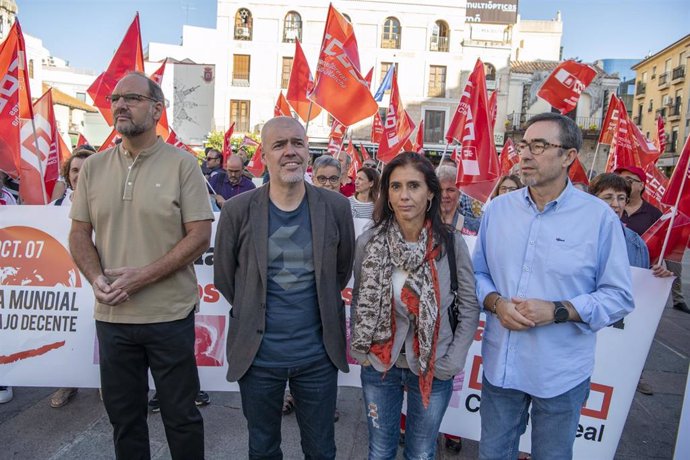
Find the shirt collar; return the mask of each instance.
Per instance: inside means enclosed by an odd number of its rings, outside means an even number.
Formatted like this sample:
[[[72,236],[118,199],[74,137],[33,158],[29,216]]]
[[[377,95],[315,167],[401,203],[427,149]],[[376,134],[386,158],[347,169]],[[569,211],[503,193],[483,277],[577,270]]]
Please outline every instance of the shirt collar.
[[[557,209],[564,203],[566,202],[575,190],[569,178],[567,178],[566,186],[559,196],[554,199],[546,204],[542,212],[546,212],[552,208]],[[532,207],[535,211],[539,211],[529,192],[529,187],[523,187],[521,191],[523,198],[527,207]]]
[[[156,153],[161,150],[161,149],[165,143],[161,136],[157,136],[156,142],[151,146],[143,150],[139,153],[138,157],[145,157],[150,156]],[[124,147],[121,142],[117,147],[120,154],[124,156],[131,157],[129,153]]]

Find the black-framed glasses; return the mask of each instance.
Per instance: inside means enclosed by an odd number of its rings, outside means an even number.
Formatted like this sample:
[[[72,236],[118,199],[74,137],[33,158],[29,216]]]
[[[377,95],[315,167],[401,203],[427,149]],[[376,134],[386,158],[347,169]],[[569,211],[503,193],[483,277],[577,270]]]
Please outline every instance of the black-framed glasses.
[[[565,149],[566,147],[562,145],[550,143],[542,140],[536,140],[529,142],[523,140],[516,145],[516,149],[519,154],[524,154],[526,150],[529,150],[532,155],[540,155],[548,148],[552,147],[561,148]]]
[[[319,184],[324,185],[328,182],[329,182],[333,185],[334,185],[340,182],[340,177],[335,175],[329,177],[321,175],[317,176],[316,177],[316,181],[317,180]]]
[[[143,101],[146,100],[154,102],[162,102],[150,97],[134,93],[129,93],[125,94],[113,94],[106,96],[106,100],[112,105],[115,105],[121,98],[125,103],[127,105],[134,105]]]

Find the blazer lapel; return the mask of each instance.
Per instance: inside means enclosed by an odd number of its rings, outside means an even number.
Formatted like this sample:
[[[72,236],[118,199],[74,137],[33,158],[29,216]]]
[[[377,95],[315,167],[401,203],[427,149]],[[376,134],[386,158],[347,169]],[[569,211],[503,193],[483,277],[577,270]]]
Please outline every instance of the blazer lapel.
[[[311,185],[305,183],[310,214],[312,234],[313,253],[315,273],[317,280],[317,286],[321,274],[322,262],[322,257],[324,253],[325,232],[326,222],[326,203],[322,200],[320,196]]]
[[[250,211],[250,227],[249,231],[252,233],[251,238],[254,244],[255,254],[257,258],[257,264],[259,268],[259,273],[263,286],[267,286],[267,268],[268,226],[268,202],[269,204],[268,183],[262,187],[263,190],[256,194],[252,201]]]

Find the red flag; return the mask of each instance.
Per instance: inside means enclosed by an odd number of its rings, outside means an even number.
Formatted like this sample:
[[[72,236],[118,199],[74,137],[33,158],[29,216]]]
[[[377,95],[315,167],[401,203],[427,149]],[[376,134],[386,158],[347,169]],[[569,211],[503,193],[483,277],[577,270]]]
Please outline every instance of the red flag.
[[[310,121],[320,114],[322,109],[317,105],[312,103],[306,94],[312,89],[314,84],[311,72],[307,61],[299,41],[295,40],[295,51],[286,97],[287,100],[298,115],[305,122]]]
[[[377,159],[385,164],[387,163],[400,153],[405,143],[413,132],[415,125],[412,119],[404,108],[402,101],[401,101],[397,83],[397,71],[393,72],[390,101],[383,128],[383,132],[378,150]]]
[[[425,120],[421,119],[419,125],[416,138],[415,144],[417,153],[424,155],[424,121]]]
[[[671,229],[664,255],[664,259],[681,262],[686,248],[690,239],[690,218],[681,212],[677,212],[673,220],[673,226]],[[665,238],[669,230],[673,209],[669,208],[642,236],[649,250],[650,261],[654,264],[658,263]]]
[[[20,133],[24,121],[33,119],[33,112],[26,61],[26,49],[19,21],[16,19],[5,40],[0,46],[0,168],[13,178],[19,177],[20,163],[20,145],[24,141]]]
[[[76,148],[78,148],[85,145],[91,145],[87,139],[82,135],[84,134],[79,133],[79,136],[77,142]]]
[[[678,211],[690,216],[690,193],[687,192],[689,186],[687,178],[690,174],[688,161],[690,156],[690,137],[687,138],[681,154],[670,179],[668,186],[665,193],[662,198],[661,203],[671,206],[676,206],[676,200],[678,203]],[[678,201],[679,196],[682,198]]]
[[[589,186],[589,181],[586,173],[577,155],[576,156],[574,161],[571,165],[569,171],[569,177],[572,183],[582,183]]]
[[[538,91],[537,95],[548,102],[552,106],[564,114],[569,112],[576,108],[578,100],[582,91],[588,86],[595,77],[597,73],[593,68],[588,65],[579,63],[572,60],[567,60],[558,65],[545,81]]]
[[[274,117],[283,116],[292,117],[291,109],[289,103],[284,96],[282,91],[280,91],[279,96],[276,102],[274,109]]]
[[[170,129],[170,133],[165,142],[181,150],[186,151],[191,154],[195,157],[197,157],[197,153],[187,145],[183,142],[182,142],[174,131],[174,130]]]
[[[453,162],[457,164],[459,160],[458,155],[458,146],[456,145],[451,153],[449,157]]]
[[[600,132],[599,143],[609,145],[612,143],[617,127],[621,112],[621,104],[619,99],[612,93],[606,115]],[[626,117],[627,119],[627,112]]]
[[[352,142],[350,141],[346,149],[346,154],[351,158],[350,167],[348,173],[348,177],[354,177],[359,170],[362,166],[362,162],[357,154],[355,150]]]
[[[455,139],[460,142],[459,157],[456,161],[458,168],[456,183],[465,193],[480,201],[487,202],[492,190],[489,185],[497,180],[500,176],[500,170],[492,133],[487,96],[484,66],[481,60],[477,59],[474,70],[469,77],[462,95],[457,109],[446,136],[446,140],[450,143]]]
[[[235,122],[233,122],[229,129],[225,132],[223,141],[222,154],[222,164],[225,165],[227,164],[227,160],[232,154],[231,138],[234,132]]]
[[[643,199],[658,208],[661,208],[661,200],[668,186],[669,180],[657,167],[650,163],[645,171],[647,179],[642,196]]]
[[[68,160],[71,155],[71,150],[61,135],[58,135],[58,141],[59,161],[60,167],[64,162]]]
[[[247,146],[252,147],[258,147],[260,144],[250,137],[246,135],[245,135],[240,145],[240,148]]]
[[[264,165],[262,157],[262,153],[261,144],[258,144],[257,148],[251,158],[246,167],[249,172],[256,177],[261,177],[264,172]]]
[[[345,134],[348,128],[336,119],[334,119],[331,127],[331,131],[329,137],[329,142],[327,148],[327,153],[332,156],[337,156],[340,151],[341,151],[344,141]]]
[[[357,44],[352,25],[330,5],[326,22],[313,88],[308,94],[309,99],[325,109],[335,118],[345,125],[349,126],[371,116],[378,110],[378,106],[371,93],[366,81],[360,74]]]
[[[511,169],[517,164],[519,163],[519,155],[512,140],[512,138],[508,137],[505,142],[500,156],[501,170],[500,174],[502,176],[510,174]]]
[[[370,160],[372,158],[368,151],[364,146],[364,145],[360,143],[360,151],[362,155],[362,161]]]
[[[613,138],[606,167],[606,172],[611,172],[623,166],[636,166],[644,170],[650,164],[654,164],[661,154],[656,148],[652,142],[645,138],[637,126],[630,122],[623,102],[619,100],[618,103],[619,110],[618,117],[618,121],[615,125]]]
[[[171,131],[169,127],[167,116],[167,111],[164,103],[163,111],[157,125],[157,134],[166,139]],[[151,74],[149,78],[161,86],[165,70],[165,68],[167,61],[167,57],[161,65],[155,72]]]
[[[55,119],[53,107],[52,91],[50,89],[34,103],[34,122],[26,121],[22,124],[21,133],[22,142],[21,147],[20,180],[19,193],[23,204],[47,204],[50,198],[59,175],[60,136]]]
[[[665,151],[666,141],[664,122],[663,118],[660,113],[657,119],[657,140],[656,145],[659,151],[659,152],[663,153]]]
[[[113,128],[107,139],[104,142],[98,150],[98,152],[101,152],[108,149],[116,146],[117,145],[117,141],[121,139],[121,137],[119,133]]]
[[[371,142],[377,144],[380,142],[383,131],[383,124],[379,113],[377,109],[377,111],[374,115],[372,125],[372,129],[370,138]]]
[[[488,101],[489,111],[489,115],[491,123],[492,131],[495,126],[497,115],[497,98],[498,90],[494,90],[491,94]]]
[[[95,105],[99,110],[109,125],[113,125],[113,121],[110,104],[106,99],[113,91],[118,81],[128,73],[134,71],[144,71],[144,64],[139,18],[138,12],[133,21],[129,27],[119,47],[115,53],[106,71],[100,74],[87,91],[93,100]]]

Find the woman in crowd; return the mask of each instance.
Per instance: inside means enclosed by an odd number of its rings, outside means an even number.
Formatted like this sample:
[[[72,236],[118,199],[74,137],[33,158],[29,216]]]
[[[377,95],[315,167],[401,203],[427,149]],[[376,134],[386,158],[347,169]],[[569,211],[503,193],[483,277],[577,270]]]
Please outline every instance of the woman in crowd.
[[[612,173],[604,173],[594,178],[589,186],[589,192],[608,203],[620,219],[630,198],[631,186],[623,177]],[[632,267],[651,268],[654,276],[661,277],[673,276],[672,272],[660,265],[654,265],[650,267],[650,261],[648,249],[645,243],[637,233],[626,227],[621,221],[621,226],[624,233],[629,262]],[[652,395],[653,391],[650,385],[641,377],[637,386],[637,391],[647,395]]]
[[[312,184],[317,187],[324,188],[337,192],[340,192],[341,174],[341,163],[336,159],[330,155],[324,154],[314,160],[312,167]]]
[[[441,198],[440,185],[430,161],[415,153],[398,154],[384,169],[381,182],[381,194],[376,203],[373,227],[358,238],[355,256],[354,273],[351,356],[362,365],[361,378],[365,406],[368,416],[370,459],[392,459],[396,457],[403,393],[407,389],[407,408],[405,458],[434,458],[437,434],[453,390],[453,376],[462,369],[477,326],[479,313],[470,258],[464,240],[441,221],[439,209]],[[454,280],[457,284],[455,295],[451,287]]]
[[[461,192],[456,185],[457,168],[452,164],[446,162],[437,169],[437,175],[439,179],[441,188],[441,201],[440,208],[442,220],[444,223],[464,234],[471,235],[475,235],[479,232],[480,219],[473,217],[464,215],[460,208]]]
[[[355,181],[355,192],[353,196],[349,197],[353,218],[363,218],[372,219],[374,207],[375,202],[378,197],[379,181],[379,173],[374,169],[363,167],[357,173]]]
[[[524,187],[520,179],[517,175],[512,174],[510,175],[506,175],[501,177],[498,182],[493,192],[491,197],[492,199],[503,194],[508,193]]]

